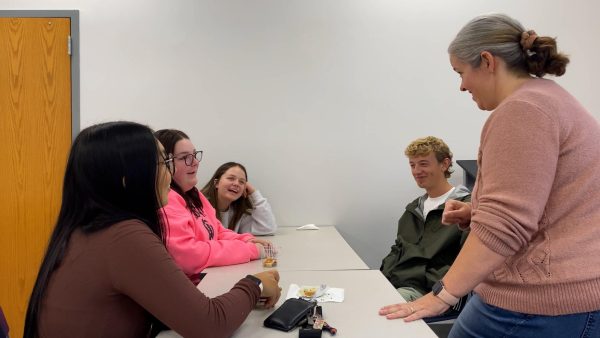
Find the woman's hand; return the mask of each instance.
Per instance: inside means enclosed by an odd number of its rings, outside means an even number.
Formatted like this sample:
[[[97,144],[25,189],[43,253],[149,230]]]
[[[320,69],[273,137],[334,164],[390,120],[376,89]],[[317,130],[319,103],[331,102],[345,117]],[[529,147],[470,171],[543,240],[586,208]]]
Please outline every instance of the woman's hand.
[[[245,197],[249,196],[256,191],[255,187],[251,184],[249,183],[251,182],[246,182],[245,184],[245,188],[244,195]]]
[[[268,252],[272,252],[274,247],[271,241],[255,238],[251,238],[253,239],[248,240],[248,242],[254,243],[257,248],[259,255],[256,259],[265,258],[267,253]]]
[[[444,209],[442,216],[442,223],[446,225],[454,224],[458,224],[461,228],[465,228],[469,227],[471,218],[471,203],[460,202],[460,201],[450,199],[446,201]]]
[[[269,240],[267,240],[256,238],[257,237],[251,239],[248,241],[254,243],[259,244],[266,248],[266,247],[270,247],[273,246],[272,242],[268,241]]]
[[[407,303],[401,303],[385,306],[379,310],[379,315],[386,316],[387,319],[391,319],[404,318],[405,323],[427,317],[437,316],[445,312],[450,306],[437,297],[432,294],[434,293],[429,293],[415,301]]]
[[[263,286],[263,290],[260,297],[266,299],[265,306],[267,308],[272,308],[278,301],[281,295],[282,288],[278,284],[280,279],[278,271],[274,269],[273,269],[255,274],[254,276],[260,279]]]

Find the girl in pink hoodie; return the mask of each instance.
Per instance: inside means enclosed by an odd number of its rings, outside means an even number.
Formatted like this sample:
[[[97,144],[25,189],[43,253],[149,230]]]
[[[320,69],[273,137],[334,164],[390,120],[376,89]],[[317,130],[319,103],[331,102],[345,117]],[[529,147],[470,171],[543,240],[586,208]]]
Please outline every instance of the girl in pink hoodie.
[[[156,132],[155,136],[163,145],[166,152],[173,155],[175,163],[175,169],[168,198],[168,203],[163,209],[163,216],[167,225],[167,247],[174,260],[187,276],[196,284],[200,281],[200,274],[205,267],[238,264],[260,258],[264,247],[271,244],[267,241],[258,239],[250,234],[239,234],[223,227],[216,215],[216,211],[201,192],[195,187],[197,183],[197,172],[202,156],[202,151],[197,151],[187,135],[179,130],[164,129]]]

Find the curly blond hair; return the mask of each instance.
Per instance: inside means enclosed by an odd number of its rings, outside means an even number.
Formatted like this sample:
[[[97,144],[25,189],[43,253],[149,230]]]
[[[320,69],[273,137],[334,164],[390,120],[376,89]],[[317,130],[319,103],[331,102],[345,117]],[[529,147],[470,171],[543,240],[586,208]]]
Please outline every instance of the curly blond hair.
[[[429,136],[417,139],[410,143],[405,150],[405,155],[408,157],[426,156],[433,152],[438,162],[442,162],[443,160],[447,158],[450,160],[450,164],[444,174],[446,178],[450,177],[453,171],[451,168],[453,165],[452,161],[453,155],[448,146],[444,141],[440,139],[433,136]]]

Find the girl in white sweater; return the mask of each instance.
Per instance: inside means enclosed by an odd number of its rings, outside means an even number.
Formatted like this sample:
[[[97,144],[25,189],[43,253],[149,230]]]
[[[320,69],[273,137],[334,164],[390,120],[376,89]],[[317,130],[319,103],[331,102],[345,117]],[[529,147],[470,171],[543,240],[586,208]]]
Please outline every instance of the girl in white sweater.
[[[224,226],[239,233],[251,233],[255,235],[263,235],[274,234],[277,228],[277,225],[270,205],[257,189],[248,182],[247,177],[247,172],[244,166],[238,163],[232,162],[227,162],[219,167],[211,178],[203,188],[202,192],[207,198],[214,208],[218,210],[217,216]]]

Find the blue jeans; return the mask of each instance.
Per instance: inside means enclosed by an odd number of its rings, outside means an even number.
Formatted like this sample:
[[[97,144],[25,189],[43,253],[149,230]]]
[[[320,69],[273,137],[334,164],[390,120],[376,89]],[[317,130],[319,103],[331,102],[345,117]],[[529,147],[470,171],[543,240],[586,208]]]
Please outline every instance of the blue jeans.
[[[478,295],[474,294],[455,322],[449,334],[449,338],[480,337],[506,338],[513,337],[522,337],[533,338],[537,337],[550,338],[587,338],[600,337],[600,310],[592,312],[555,316],[547,316],[526,314],[507,310],[484,303]]]

